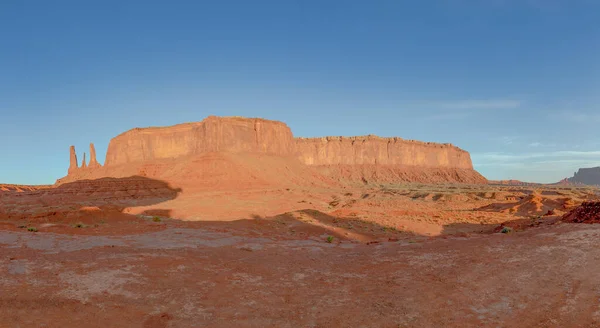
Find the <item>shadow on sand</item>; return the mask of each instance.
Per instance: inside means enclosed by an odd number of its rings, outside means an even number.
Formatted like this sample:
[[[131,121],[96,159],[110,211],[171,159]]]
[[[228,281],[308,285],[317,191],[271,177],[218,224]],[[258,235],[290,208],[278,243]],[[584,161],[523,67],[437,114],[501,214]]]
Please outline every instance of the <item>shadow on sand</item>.
[[[455,223],[444,225],[438,234],[420,234],[383,225],[353,216],[339,217],[309,208],[267,217],[252,215],[248,218],[232,221],[185,221],[171,218],[172,210],[167,208],[155,208],[146,210],[137,215],[122,212],[127,208],[156,205],[177,198],[183,190],[172,186],[168,182],[141,176],[133,176],[125,178],[105,178],[93,180],[83,180],[63,184],[57,187],[25,193],[20,196],[24,204],[32,203],[32,211],[38,214],[9,212],[0,202],[0,217],[5,216],[2,220],[11,222],[42,223],[46,222],[72,224],[79,221],[93,226],[101,233],[102,224],[121,224],[114,227],[115,231],[122,228],[124,223],[145,222],[167,224],[180,227],[205,228],[242,234],[269,236],[277,238],[321,238],[328,241],[330,235],[335,240],[349,240],[367,243],[422,238],[432,238],[454,236],[462,237],[471,234],[491,233],[500,231],[502,226],[498,224],[485,224]],[[538,222],[523,221],[515,226],[515,230],[542,224]],[[135,226],[130,225],[125,233],[134,232]],[[36,203],[35,199],[42,200],[42,204]]]
[[[81,180],[60,185],[56,187],[25,192],[4,193],[0,201],[0,220],[16,222],[21,221],[40,223],[72,223],[76,222],[91,223],[125,220],[136,217],[122,212],[129,207],[154,205],[177,198],[183,189],[171,187],[167,182],[140,176],[133,176],[125,178],[104,178],[92,180]],[[169,214],[169,209],[157,212],[159,214]]]

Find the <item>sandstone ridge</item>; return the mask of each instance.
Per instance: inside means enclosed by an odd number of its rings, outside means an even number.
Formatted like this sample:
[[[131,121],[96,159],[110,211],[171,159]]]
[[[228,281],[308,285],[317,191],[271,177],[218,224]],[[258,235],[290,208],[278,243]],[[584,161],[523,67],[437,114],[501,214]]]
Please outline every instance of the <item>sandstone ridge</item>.
[[[71,147],[71,163],[68,175],[56,183],[104,177],[121,177],[133,174],[190,182],[201,175],[201,170],[211,170],[214,179],[229,177],[244,171],[256,181],[272,181],[269,171],[282,173],[294,170],[294,181],[304,181],[311,184],[338,182],[384,183],[407,182],[441,183],[446,182],[473,183],[487,183],[486,179],[474,170],[469,153],[451,144],[407,140],[397,137],[385,138],[372,135],[351,137],[295,138],[286,123],[258,118],[226,117],[209,116],[201,122],[187,123],[164,127],[134,128],[119,135],[110,141],[103,167],[97,164],[94,147],[90,145],[90,162],[87,168],[78,167],[74,147]],[[180,167],[179,172],[187,172],[184,177],[173,170],[173,166]],[[237,172],[225,172],[227,167],[236,168]],[[210,154],[223,154],[223,156],[214,156]],[[213,164],[201,163],[208,160]],[[299,178],[299,174],[307,177]]]

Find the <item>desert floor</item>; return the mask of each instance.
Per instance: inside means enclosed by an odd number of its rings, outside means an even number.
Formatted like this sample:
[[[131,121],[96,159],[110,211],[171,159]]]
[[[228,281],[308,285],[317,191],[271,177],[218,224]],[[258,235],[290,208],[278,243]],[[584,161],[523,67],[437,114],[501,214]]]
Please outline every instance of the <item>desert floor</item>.
[[[560,218],[583,201],[598,199],[595,189],[543,187],[433,185],[359,186],[340,189],[272,189],[211,192],[152,185],[138,179],[136,183],[104,182],[112,187],[87,189],[82,185],[35,189],[0,185],[0,327],[600,327],[600,247],[600,225],[567,223]]]

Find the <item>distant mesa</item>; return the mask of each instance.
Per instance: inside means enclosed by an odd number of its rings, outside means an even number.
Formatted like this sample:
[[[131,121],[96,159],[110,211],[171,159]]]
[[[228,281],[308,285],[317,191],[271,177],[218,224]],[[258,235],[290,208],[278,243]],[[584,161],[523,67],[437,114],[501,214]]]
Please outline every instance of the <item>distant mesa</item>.
[[[374,135],[350,137],[295,138],[286,123],[258,118],[224,117],[209,116],[202,121],[165,127],[134,128],[115,137],[109,142],[104,167],[97,162],[94,146],[90,143],[90,163],[78,168],[74,146],[70,150],[70,165],[67,176],[56,182],[61,183],[84,179],[107,177],[120,177],[135,174],[189,182],[202,176],[204,185],[207,178],[229,177],[246,171],[257,184],[273,180],[271,174],[279,169],[292,179],[299,182],[320,181],[371,183],[419,182],[430,183],[487,183],[486,179],[474,170],[469,153],[451,144],[378,137]],[[206,161],[215,162],[209,165]]]
[[[573,177],[562,180],[559,184],[580,185],[600,186],[600,167],[594,167],[590,168],[581,168],[576,172],[575,172]]]
[[[525,182],[517,180],[488,180],[488,184],[492,185],[509,186],[539,186],[543,185],[541,183]]]

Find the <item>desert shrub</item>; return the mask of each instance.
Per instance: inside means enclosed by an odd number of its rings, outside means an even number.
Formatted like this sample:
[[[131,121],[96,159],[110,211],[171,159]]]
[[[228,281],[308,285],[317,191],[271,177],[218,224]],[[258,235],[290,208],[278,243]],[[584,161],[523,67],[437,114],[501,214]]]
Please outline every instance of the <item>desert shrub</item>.
[[[156,216],[152,218],[152,221],[155,222],[161,222],[161,218]]]
[[[334,237],[333,236],[329,236],[328,235],[327,240],[328,243],[332,243],[334,239]]]
[[[37,232],[38,230],[37,228],[33,227],[29,227],[27,230],[31,232]]]
[[[512,228],[508,227],[503,227],[503,230],[502,228],[501,233],[507,234],[512,232],[513,230]]]

